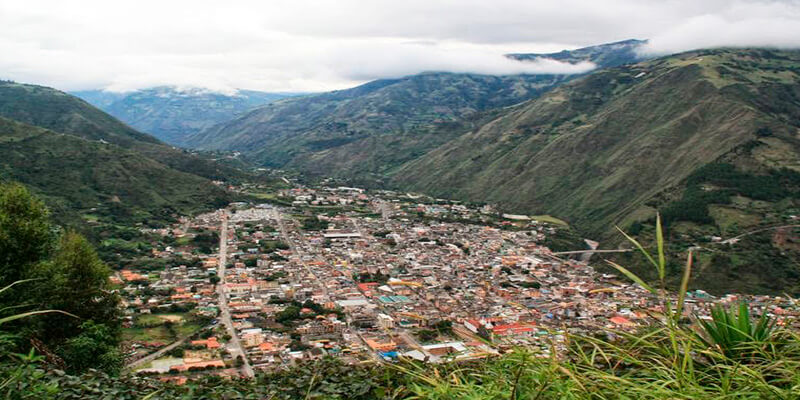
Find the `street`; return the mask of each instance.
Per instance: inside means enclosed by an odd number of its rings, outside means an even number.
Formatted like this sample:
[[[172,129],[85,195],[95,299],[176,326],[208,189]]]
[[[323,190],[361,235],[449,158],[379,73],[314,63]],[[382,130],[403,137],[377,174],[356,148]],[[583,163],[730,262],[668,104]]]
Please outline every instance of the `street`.
[[[241,367],[242,374],[246,377],[250,378],[254,377],[254,372],[250,364],[245,351],[242,346],[236,330],[233,325],[225,292],[227,253],[227,240],[228,218],[227,213],[223,212],[221,219],[220,240],[218,263],[218,274],[220,280],[217,286],[217,291],[219,299],[220,317],[221,322],[225,325],[231,338],[227,346],[234,360],[240,355],[244,363]]]

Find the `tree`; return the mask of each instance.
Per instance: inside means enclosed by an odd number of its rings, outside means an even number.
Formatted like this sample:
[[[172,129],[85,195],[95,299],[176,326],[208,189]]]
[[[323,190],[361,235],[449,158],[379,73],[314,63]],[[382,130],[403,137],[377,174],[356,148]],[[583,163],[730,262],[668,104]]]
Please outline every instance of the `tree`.
[[[283,310],[277,313],[275,318],[277,322],[283,323],[295,320],[300,318],[300,308],[294,305],[290,305]]]
[[[62,310],[78,316],[85,320],[92,320],[99,324],[119,325],[119,318],[117,306],[118,297],[110,291],[109,275],[111,271],[99,258],[90,243],[82,236],[73,232],[68,232],[62,236],[53,259],[42,263],[37,270],[37,274],[41,281],[38,294],[46,308]],[[52,326],[48,328],[49,336],[64,337],[71,336],[68,332],[76,328],[77,323],[73,320],[67,320],[60,316],[51,316],[57,320],[45,321]]]
[[[173,357],[180,358],[184,357],[185,351],[183,347],[177,347],[173,349],[166,353],[167,355]]]
[[[112,328],[105,324],[96,324],[90,320],[80,325],[81,334],[69,339],[59,348],[59,352],[71,372],[77,372],[84,371],[90,368],[100,369],[112,374],[118,372],[123,364],[123,356],[117,347],[118,333]]]
[[[438,332],[434,330],[424,329],[418,331],[417,334],[421,341],[426,342],[432,341],[438,337]]]
[[[84,360],[83,356],[77,356],[72,349],[76,347],[85,352],[89,342],[95,343],[97,349],[90,353],[101,363],[93,368],[111,368],[108,372],[115,373],[114,363],[117,356],[114,352],[119,343],[121,330],[118,307],[118,297],[110,289],[109,275],[111,270],[102,262],[89,242],[79,234],[67,231],[62,237],[53,258],[39,265],[36,272],[40,279],[36,296],[40,299],[41,308],[56,309],[68,312],[79,317],[78,319],[59,314],[47,315],[39,319],[39,335],[44,342],[59,348],[64,352],[65,361],[74,360],[76,364],[68,367],[74,371],[80,371],[91,366]]]
[[[16,281],[29,277],[27,271],[34,264],[45,258],[53,246],[55,236],[52,226],[49,221],[49,213],[43,202],[33,197],[23,185],[12,183],[10,184],[0,184],[0,287],[6,286]]]
[[[441,320],[434,324],[433,327],[436,331],[442,334],[451,334],[453,333],[452,328],[452,321],[448,320]]]
[[[26,309],[58,310],[66,313],[50,313],[15,322],[9,329],[18,337],[17,346],[20,351],[28,351],[28,338],[36,338],[66,361],[70,370],[78,372],[90,367],[104,369],[112,373],[116,372],[121,359],[117,350],[121,329],[118,311],[118,298],[111,290],[109,279],[110,270],[100,259],[94,249],[84,237],[74,232],[61,233],[49,220],[49,212],[42,202],[30,194],[23,186],[16,184],[0,184],[0,282],[4,286],[21,279],[33,279],[24,285],[26,292],[21,292],[23,286],[17,284],[16,292],[6,291],[0,299],[0,313],[8,309],[18,312]],[[20,308],[19,299],[24,299],[25,303]]]

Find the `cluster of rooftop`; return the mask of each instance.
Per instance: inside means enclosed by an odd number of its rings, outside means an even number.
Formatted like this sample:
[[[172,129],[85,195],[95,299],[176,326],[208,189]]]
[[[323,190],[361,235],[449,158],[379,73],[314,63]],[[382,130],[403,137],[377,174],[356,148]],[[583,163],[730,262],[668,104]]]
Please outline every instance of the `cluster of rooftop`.
[[[191,352],[167,364],[167,373],[212,368],[214,373],[228,374],[240,368],[270,369],[288,366],[298,360],[332,355],[351,363],[388,362],[404,357],[430,362],[473,359],[509,351],[516,346],[537,347],[544,355],[562,348],[564,333],[613,332],[637,329],[659,313],[659,302],[643,289],[613,275],[600,274],[584,261],[562,258],[542,244],[560,229],[558,225],[525,216],[498,214],[494,209],[444,201],[422,201],[417,196],[387,191],[371,192],[349,187],[319,188],[298,187],[278,193],[284,205],[236,203],[227,209],[199,216],[157,233],[167,236],[222,234],[222,250],[205,254],[187,244],[155,251],[160,257],[193,254],[198,258],[191,266],[180,265],[149,275],[136,271],[122,271],[118,276],[130,294],[126,306],[132,322],[144,314],[187,309],[192,316],[208,318],[208,325],[193,334],[195,340],[181,345]],[[800,309],[789,299],[761,296],[746,297],[758,311],[784,318],[800,315]],[[741,301],[740,295],[717,298],[700,291],[690,293],[685,313],[705,317],[710,303]],[[141,280],[148,280],[149,298],[141,298]]]

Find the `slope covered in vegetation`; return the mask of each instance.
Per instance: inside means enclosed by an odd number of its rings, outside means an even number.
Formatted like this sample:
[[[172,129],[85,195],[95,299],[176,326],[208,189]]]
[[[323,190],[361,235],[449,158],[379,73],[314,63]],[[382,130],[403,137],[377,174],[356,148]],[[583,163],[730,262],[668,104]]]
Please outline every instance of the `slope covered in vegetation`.
[[[78,98],[47,87],[0,81],[0,181],[21,181],[45,200],[59,223],[78,229],[96,243],[121,237],[132,239],[140,235],[139,228],[160,226],[176,217],[216,208],[231,201],[233,195],[210,180],[219,179],[234,182],[251,176],[232,167],[165,145],[154,138],[134,130]],[[100,247],[105,261],[112,261],[117,253],[113,248]]]
[[[662,209],[670,226],[670,233],[684,238],[683,249],[720,237],[727,238],[762,226],[790,224],[798,205],[797,176],[800,166],[800,143],[796,138],[800,122],[800,53],[790,51],[722,49],[693,52],[597,72],[512,109],[488,123],[403,166],[393,177],[401,187],[455,198],[494,202],[517,212],[547,213],[567,220],[586,235],[601,240],[607,247],[617,245],[612,226],[634,227],[651,226],[655,209]],[[702,257],[707,276],[698,279],[698,285],[712,290],[795,291],[800,278],[797,254],[790,237],[774,244],[767,233],[766,242],[733,250],[729,264],[724,257]],[[765,240],[754,235],[745,240]]]
[[[408,187],[437,194],[497,202],[510,208],[533,212],[541,211],[565,217],[588,232],[598,233],[633,211],[662,188],[677,185],[703,165],[710,163],[749,141],[758,139],[757,131],[769,130],[774,140],[790,146],[799,122],[792,113],[798,103],[796,95],[800,54],[788,52],[722,50],[687,54],[598,72],[512,110],[477,130],[448,143],[405,167],[396,175],[397,181]],[[717,74],[720,69],[729,71],[724,81]]]
[[[146,157],[178,170],[211,179],[237,178],[240,172],[212,161],[166,145],[149,135],[136,131],[118,120],[76,97],[49,87],[0,81],[0,116],[34,126],[42,127],[56,132],[68,134],[91,140],[107,142],[139,153]]]
[[[180,145],[185,137],[201,131],[219,123],[225,122],[248,110],[288,96],[283,94],[241,90],[231,94],[221,93],[195,88],[183,89],[172,87],[156,87],[125,93],[113,93],[97,90],[74,92],[74,94],[138,130],[150,134],[168,143]]]
[[[434,72],[429,72],[396,79],[381,79],[350,89],[278,101],[188,138],[188,146],[207,149],[241,151],[250,159],[264,166],[298,169],[307,173],[353,178],[367,176],[378,179],[398,166],[450,140],[469,128],[482,111],[509,106],[537,96],[549,89],[572,79],[578,75],[528,75],[496,76]],[[549,55],[543,54],[510,55],[523,62],[541,57],[556,56],[567,62],[594,61],[601,67],[636,61],[635,49],[642,42],[628,41],[610,45],[602,45]]]
[[[0,177],[24,183],[37,191],[58,214],[90,214],[96,216],[104,215],[116,221],[140,221],[152,218],[159,220],[168,219],[171,213],[191,214],[210,207],[222,206],[228,202],[230,197],[223,189],[196,175],[178,171],[133,151],[108,143],[103,143],[24,124],[0,117]]]

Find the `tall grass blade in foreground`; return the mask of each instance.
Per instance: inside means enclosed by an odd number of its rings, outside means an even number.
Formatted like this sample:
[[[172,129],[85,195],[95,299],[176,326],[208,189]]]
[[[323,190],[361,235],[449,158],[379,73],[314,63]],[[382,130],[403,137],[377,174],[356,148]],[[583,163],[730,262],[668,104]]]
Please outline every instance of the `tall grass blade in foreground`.
[[[63,311],[57,310],[36,310],[12,315],[4,317],[0,317],[0,325],[16,320],[32,316],[51,313],[59,313],[67,315],[72,317],[79,318],[72,314]],[[27,279],[23,280],[16,281],[0,289],[0,294],[8,290],[12,287],[19,284],[31,281],[38,280],[36,279]]]

